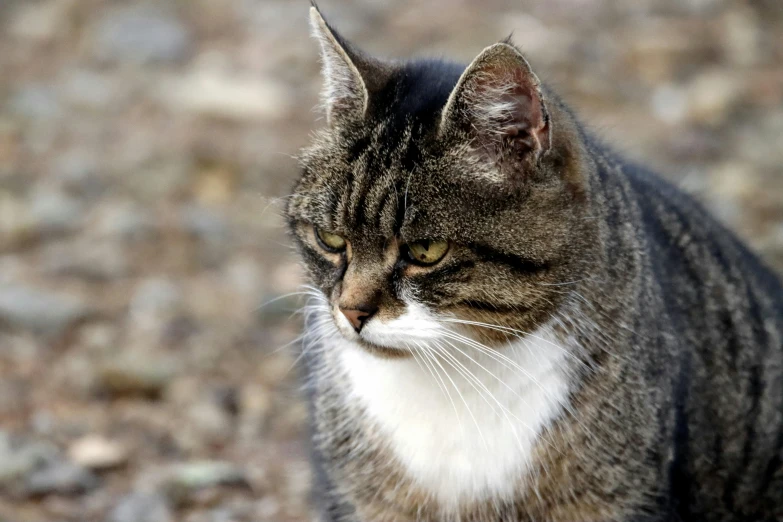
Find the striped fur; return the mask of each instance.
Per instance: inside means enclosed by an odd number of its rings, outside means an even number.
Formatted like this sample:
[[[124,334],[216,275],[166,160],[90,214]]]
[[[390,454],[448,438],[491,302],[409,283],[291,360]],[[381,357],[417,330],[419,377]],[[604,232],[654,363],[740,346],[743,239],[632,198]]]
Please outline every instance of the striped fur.
[[[304,340],[318,498],[323,520],[338,522],[379,521],[710,521],[783,520],[783,290],[779,281],[748,249],[692,199],[652,173],[615,155],[587,132],[554,93],[540,84],[511,43],[495,44],[476,60],[483,68],[470,84],[472,68],[436,60],[379,64],[334,35],[323,45],[336,45],[362,76],[367,94],[365,111],[331,109],[330,121],[302,154],[302,174],[287,205],[291,229],[313,287]],[[470,487],[470,475],[454,474],[454,481],[428,479],[413,436],[400,446],[394,427],[422,429],[460,447],[442,402],[424,400],[430,385],[481,396],[483,384],[521,389],[538,384],[535,359],[553,356],[565,390],[552,414],[541,418],[516,475],[489,468],[463,455],[481,487]],[[518,107],[504,106],[501,137],[484,140],[492,114],[481,120],[482,93],[497,97],[497,90],[481,88],[482,77],[502,87],[509,69],[523,85],[503,100]],[[432,267],[414,267],[402,258],[405,244],[422,239],[450,241],[449,255]],[[480,361],[503,361],[516,371],[495,371],[501,383],[482,373],[473,392],[458,379],[470,380],[463,372],[446,370],[464,352]],[[335,307],[347,292],[378,307],[364,334],[353,332]],[[343,254],[324,253],[315,239],[313,226],[343,236],[349,245]],[[426,439],[434,469],[450,469],[431,438]],[[484,421],[490,437],[507,435],[502,424]],[[521,458],[514,446],[498,445],[509,463]],[[519,344],[530,346],[530,360],[512,358]],[[409,366],[417,377],[389,377]],[[462,83],[471,85],[470,97],[459,90]]]

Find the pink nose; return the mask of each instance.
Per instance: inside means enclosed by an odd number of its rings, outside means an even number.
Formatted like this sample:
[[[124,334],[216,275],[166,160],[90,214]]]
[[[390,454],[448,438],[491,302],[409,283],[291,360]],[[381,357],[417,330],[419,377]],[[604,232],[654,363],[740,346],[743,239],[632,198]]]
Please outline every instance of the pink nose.
[[[377,308],[360,307],[354,308],[346,308],[340,307],[341,313],[346,317],[357,333],[359,333],[367,320],[377,311]]]

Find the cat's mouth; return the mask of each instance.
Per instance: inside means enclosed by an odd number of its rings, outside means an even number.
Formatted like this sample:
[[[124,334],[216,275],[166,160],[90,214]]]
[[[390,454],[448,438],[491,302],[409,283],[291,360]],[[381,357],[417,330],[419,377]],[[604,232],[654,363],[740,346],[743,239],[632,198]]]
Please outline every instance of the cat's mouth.
[[[377,344],[360,338],[355,342],[363,349],[371,353],[380,357],[394,359],[406,358],[413,356],[413,352],[409,349],[403,349],[395,347],[390,347]]]
[[[369,320],[358,330],[351,325],[339,311],[332,309],[332,317],[337,328],[342,336],[370,353],[388,358],[410,357],[416,351],[417,347],[437,339],[442,327],[434,317],[429,317],[425,320],[421,317],[413,318],[409,312],[390,320],[385,320],[376,317]]]

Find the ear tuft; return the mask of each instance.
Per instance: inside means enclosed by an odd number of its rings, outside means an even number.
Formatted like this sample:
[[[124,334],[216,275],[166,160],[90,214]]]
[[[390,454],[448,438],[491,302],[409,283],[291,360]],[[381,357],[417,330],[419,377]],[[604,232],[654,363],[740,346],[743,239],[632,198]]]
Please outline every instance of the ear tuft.
[[[523,56],[513,45],[505,41],[486,48],[469,66],[462,75],[443,110],[440,130],[441,134],[452,132],[456,129],[463,129],[473,136],[485,150],[498,151],[507,151],[509,145],[519,155],[531,154],[536,158],[551,148],[550,122],[538,79]]]
[[[341,118],[359,118],[364,116],[368,102],[368,92],[363,79],[340,36],[327,24],[314,3],[310,9],[310,24],[312,36],[318,40],[321,50],[322,72],[324,83],[321,94],[322,104],[326,113],[327,123],[331,125]]]

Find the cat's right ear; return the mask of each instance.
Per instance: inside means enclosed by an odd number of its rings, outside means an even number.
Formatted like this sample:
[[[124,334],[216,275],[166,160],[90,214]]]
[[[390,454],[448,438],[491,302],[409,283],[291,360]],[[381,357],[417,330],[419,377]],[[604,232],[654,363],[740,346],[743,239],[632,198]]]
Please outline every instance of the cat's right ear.
[[[355,62],[354,54],[347,44],[326,22],[314,4],[310,9],[310,21],[311,33],[319,42],[321,51],[322,73],[324,83],[321,92],[321,100],[328,124],[333,125],[341,119],[346,118],[354,119],[363,117],[367,109],[369,94],[364,80]]]
[[[443,110],[439,132],[443,135],[460,129],[468,134],[480,150],[496,159],[498,155],[507,154],[512,151],[519,157],[537,158],[550,149],[551,141],[551,124],[539,80],[519,50],[508,42],[501,42],[487,48],[466,68],[450,96]]]

